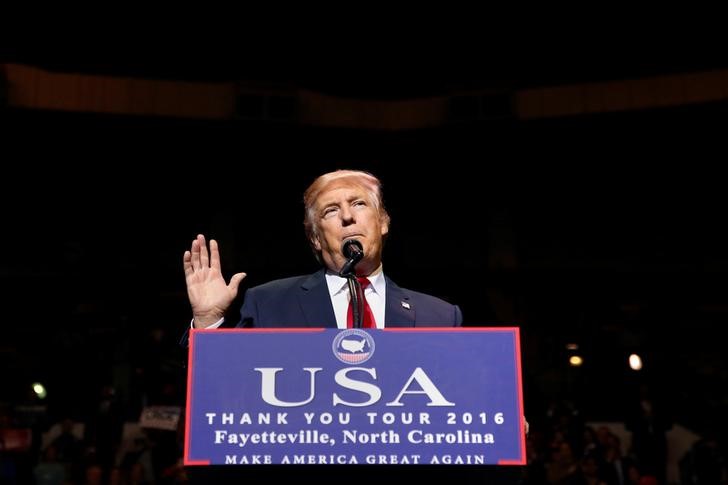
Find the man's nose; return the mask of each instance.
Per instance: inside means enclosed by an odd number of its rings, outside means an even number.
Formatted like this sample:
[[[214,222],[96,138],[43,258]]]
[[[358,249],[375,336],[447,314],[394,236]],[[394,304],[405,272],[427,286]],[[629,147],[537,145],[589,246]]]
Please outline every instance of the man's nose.
[[[354,213],[349,207],[345,206],[341,209],[340,214],[340,215],[342,222],[342,224],[349,224],[355,222],[354,217]]]

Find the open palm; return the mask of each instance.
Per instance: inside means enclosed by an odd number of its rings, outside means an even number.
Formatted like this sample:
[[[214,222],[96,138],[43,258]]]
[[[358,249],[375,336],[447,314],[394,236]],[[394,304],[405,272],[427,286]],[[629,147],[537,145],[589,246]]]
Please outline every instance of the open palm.
[[[184,251],[183,262],[188,296],[193,312],[195,327],[202,328],[208,327],[223,318],[228,308],[237,295],[240,282],[245,278],[246,273],[236,273],[227,285],[222,274],[218,246],[216,240],[211,240],[209,254],[204,236],[200,234],[192,243],[190,251]]]

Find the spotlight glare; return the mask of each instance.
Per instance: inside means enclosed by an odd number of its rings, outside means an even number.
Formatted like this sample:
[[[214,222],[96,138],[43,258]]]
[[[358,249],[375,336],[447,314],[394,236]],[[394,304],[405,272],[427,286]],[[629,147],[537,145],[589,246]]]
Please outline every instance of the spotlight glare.
[[[41,383],[37,382],[32,384],[32,388],[38,398],[43,399],[47,396],[47,392],[45,387]]]
[[[578,367],[582,365],[583,364],[583,360],[581,356],[577,355],[572,355],[569,359],[569,364],[573,367]]]
[[[641,370],[643,366],[642,360],[639,355],[635,354],[631,354],[629,357],[629,365],[632,370],[637,371]]]

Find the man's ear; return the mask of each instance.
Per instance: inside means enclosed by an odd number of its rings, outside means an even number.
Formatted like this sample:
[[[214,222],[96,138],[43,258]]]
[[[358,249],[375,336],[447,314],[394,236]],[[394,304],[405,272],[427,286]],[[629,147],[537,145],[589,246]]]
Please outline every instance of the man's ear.
[[[316,251],[320,252],[321,250],[322,252],[322,247],[319,240],[318,236],[314,235],[315,236],[311,236],[311,242]]]
[[[381,218],[381,225],[380,232],[382,236],[386,236],[388,234],[389,228],[389,222],[390,220],[388,215],[386,215]]]

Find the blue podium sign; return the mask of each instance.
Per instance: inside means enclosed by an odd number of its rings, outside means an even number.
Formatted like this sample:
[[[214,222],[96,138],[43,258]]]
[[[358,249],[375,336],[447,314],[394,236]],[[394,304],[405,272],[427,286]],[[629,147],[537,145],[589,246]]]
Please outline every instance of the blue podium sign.
[[[192,330],[190,340],[184,460],[186,465],[231,464],[313,464],[507,464],[526,464],[521,375],[519,332],[517,328],[450,328],[404,329],[394,328],[381,330],[281,329]]]

